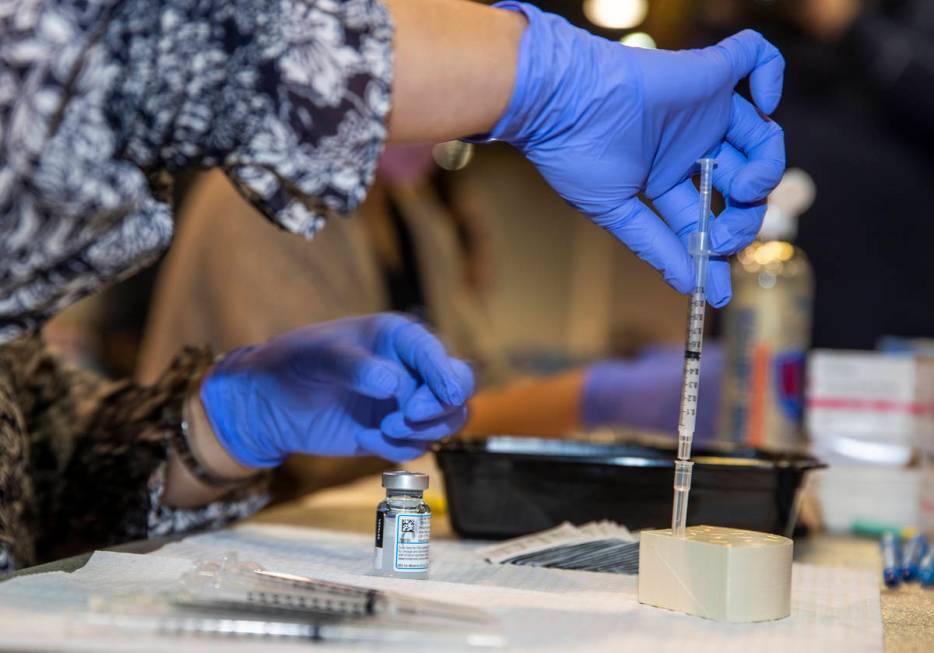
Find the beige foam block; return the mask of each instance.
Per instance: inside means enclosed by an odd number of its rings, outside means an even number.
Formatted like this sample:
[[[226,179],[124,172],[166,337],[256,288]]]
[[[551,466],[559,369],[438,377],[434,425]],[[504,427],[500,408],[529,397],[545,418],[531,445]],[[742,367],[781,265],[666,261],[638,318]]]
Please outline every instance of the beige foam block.
[[[645,604],[726,622],[753,622],[784,618],[790,614],[790,599],[793,543],[790,539],[775,535],[745,530],[708,526],[687,527],[685,537],[674,537],[670,529],[641,532],[638,587],[639,601]]]

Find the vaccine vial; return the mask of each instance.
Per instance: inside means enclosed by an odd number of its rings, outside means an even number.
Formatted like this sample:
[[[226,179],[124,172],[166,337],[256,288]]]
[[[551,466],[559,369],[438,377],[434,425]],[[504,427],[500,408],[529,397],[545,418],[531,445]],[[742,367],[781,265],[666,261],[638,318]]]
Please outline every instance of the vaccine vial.
[[[420,579],[428,578],[431,510],[423,499],[423,491],[428,488],[429,480],[428,474],[402,471],[383,472],[382,485],[386,490],[386,497],[377,507],[375,534],[375,571],[378,575]]]

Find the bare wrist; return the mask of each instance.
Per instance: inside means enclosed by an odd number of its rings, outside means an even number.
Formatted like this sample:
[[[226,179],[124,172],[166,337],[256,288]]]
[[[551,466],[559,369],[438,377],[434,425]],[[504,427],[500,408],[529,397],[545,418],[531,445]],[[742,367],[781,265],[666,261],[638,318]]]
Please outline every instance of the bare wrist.
[[[188,434],[191,448],[201,464],[214,476],[233,481],[249,478],[256,475],[260,470],[242,464],[233,458],[216,437],[200,398],[200,392],[192,392],[186,399],[183,413],[188,425]]]

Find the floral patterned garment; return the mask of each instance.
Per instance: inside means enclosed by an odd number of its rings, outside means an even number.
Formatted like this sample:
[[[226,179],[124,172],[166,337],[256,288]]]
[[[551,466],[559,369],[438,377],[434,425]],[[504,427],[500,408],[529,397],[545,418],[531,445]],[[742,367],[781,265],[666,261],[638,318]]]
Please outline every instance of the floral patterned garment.
[[[393,28],[387,11],[374,0],[0,0],[0,344],[0,428],[0,572],[84,549],[228,521],[254,511],[265,501],[262,487],[251,487],[199,510],[175,510],[161,503],[169,424],[164,417],[183,396],[191,378],[210,363],[206,352],[185,351],[157,385],[145,388],[126,382],[111,384],[60,364],[33,334],[46,319],[77,299],[148,264],[170,245],[173,227],[169,198],[173,173],[192,167],[222,167],[242,193],[270,219],[287,230],[311,238],[328,214],[352,211],[367,191],[384,138],[391,77]]]
[[[392,25],[387,11],[374,0],[0,0],[0,343],[33,330],[60,309],[105,284],[140,269],[167,248],[172,236],[171,210],[166,200],[172,173],[186,168],[222,166],[243,194],[280,227],[310,238],[321,226],[328,212],[351,212],[364,197],[384,138],[392,68]]]

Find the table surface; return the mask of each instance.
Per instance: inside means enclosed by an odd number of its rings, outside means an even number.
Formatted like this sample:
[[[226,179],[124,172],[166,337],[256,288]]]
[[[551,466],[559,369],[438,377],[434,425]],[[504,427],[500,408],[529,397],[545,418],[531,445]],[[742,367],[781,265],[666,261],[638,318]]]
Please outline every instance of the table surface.
[[[807,563],[873,570],[880,575],[881,603],[886,652],[897,653],[905,651],[934,651],[934,589],[925,590],[916,584],[906,585],[892,591],[881,586],[881,561],[877,543],[870,539],[824,534],[816,534],[795,542],[795,560]],[[249,521],[304,526],[367,534],[371,532],[375,507],[384,495],[378,476],[371,476],[346,485],[317,492],[301,499],[269,508],[252,517]],[[442,504],[443,490],[437,488],[425,495],[434,506],[432,524],[432,538],[455,538]],[[58,570],[71,571],[81,567],[91,555],[87,554],[23,570],[19,574]],[[134,543],[114,548],[126,552],[147,553],[175,538]],[[432,485],[441,477],[427,457],[407,467],[431,473]]]
[[[873,539],[817,533],[795,542],[795,560],[804,563],[873,570],[878,573],[881,591],[881,603],[886,652],[895,653],[919,651],[934,652],[934,589],[922,589],[916,582],[891,591],[881,584],[881,559],[877,542]],[[346,485],[321,491],[298,500],[269,508],[253,517],[250,521],[315,527],[367,534],[372,532],[375,507],[385,494],[377,475]],[[434,508],[432,522],[432,538],[456,538],[445,511]],[[428,456],[406,466],[412,470],[429,472],[433,488],[442,476]],[[434,505],[443,494],[442,487],[426,492],[426,498]]]

